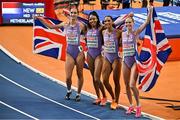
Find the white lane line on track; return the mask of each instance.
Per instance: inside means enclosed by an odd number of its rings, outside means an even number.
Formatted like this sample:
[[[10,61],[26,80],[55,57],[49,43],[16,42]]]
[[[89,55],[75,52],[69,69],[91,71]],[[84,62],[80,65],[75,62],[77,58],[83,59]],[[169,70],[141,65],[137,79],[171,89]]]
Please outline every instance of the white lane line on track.
[[[31,118],[35,120],[40,120],[38,118],[34,117],[31,115],[29,115],[29,114],[22,111],[18,109],[7,104],[2,101],[0,101],[0,104],[2,104],[20,113]]]
[[[42,72],[37,69],[36,69],[33,67],[20,60],[17,58],[11,53],[1,45],[0,44],[0,49],[7,55],[12,59],[18,63],[20,63],[27,68],[36,73],[37,73],[42,76],[61,85],[66,87],[66,84],[63,82],[53,77],[49,76],[49,75]],[[142,111],[142,115],[145,117],[147,117],[151,119],[158,120],[164,120],[163,118],[153,115],[143,112]],[[94,99],[96,98],[96,95],[93,94],[83,90],[81,90],[81,93]],[[129,107],[119,104],[120,106],[127,110],[128,108]],[[76,92],[77,90],[77,88],[73,86],[72,85],[72,90],[73,88]]]
[[[73,111],[81,114],[85,116],[89,117],[93,119],[100,120],[99,118],[92,116],[88,114],[82,112],[78,110],[72,108],[63,104],[51,99],[36,92],[35,92],[32,90],[23,86],[18,83],[17,83],[12,80],[1,74],[0,75],[0,76],[7,80],[8,81],[18,86],[19,87],[23,88],[23,89],[28,91],[40,97],[52,102],[56,104],[64,107]]]

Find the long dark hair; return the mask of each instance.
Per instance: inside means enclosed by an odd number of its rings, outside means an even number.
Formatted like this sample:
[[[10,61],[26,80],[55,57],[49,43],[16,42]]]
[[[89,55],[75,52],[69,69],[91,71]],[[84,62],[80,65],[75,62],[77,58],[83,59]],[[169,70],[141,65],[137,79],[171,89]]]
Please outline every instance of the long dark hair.
[[[114,21],[112,17],[113,16],[108,15],[103,18],[105,19],[107,17],[109,17],[113,22],[112,27],[115,28],[116,28],[115,23],[114,25]],[[104,25],[104,20],[103,22]]]
[[[89,22],[89,19],[90,15],[96,16],[97,20],[96,28],[100,27],[101,26],[98,14],[94,11],[93,11],[89,13],[88,18],[88,24],[87,25],[90,30],[92,27]]]

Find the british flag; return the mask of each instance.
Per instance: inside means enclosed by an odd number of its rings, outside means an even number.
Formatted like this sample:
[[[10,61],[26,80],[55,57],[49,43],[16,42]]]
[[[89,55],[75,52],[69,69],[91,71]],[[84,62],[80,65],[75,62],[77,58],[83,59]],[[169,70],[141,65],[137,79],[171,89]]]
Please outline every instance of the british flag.
[[[47,28],[44,24],[43,25],[39,19],[36,19],[34,22],[33,31],[34,29],[33,46],[33,52],[39,54],[56,58],[57,59],[65,60],[66,42],[66,38],[62,31],[64,30],[62,29],[51,29]],[[50,23],[51,24],[59,24],[61,21],[56,20],[48,18],[45,18],[46,22]]]
[[[66,41],[66,37],[64,33],[63,32],[63,28],[59,29],[50,29],[45,26],[39,19],[35,19],[34,21],[33,32],[34,30],[33,43],[33,52],[39,54],[51,57],[65,61],[66,51],[66,45],[67,45]],[[61,21],[49,18],[44,18],[46,21],[47,22],[54,25],[57,24],[61,23]],[[83,50],[84,50],[86,56],[87,50],[86,44],[84,40],[81,40],[80,43],[80,51]],[[85,62],[85,68],[87,68],[88,67],[87,62],[86,60]]]
[[[116,29],[123,30],[124,29],[125,21],[129,15],[130,14],[124,14],[126,15],[119,16],[115,18],[113,18],[115,26],[116,26]]]
[[[136,58],[137,66],[139,73],[138,79],[139,89],[146,92],[152,89],[156,82],[160,73],[160,71],[165,63],[167,61],[168,57],[172,51],[165,34],[159,21],[155,10],[153,7],[153,14],[149,23],[146,28],[145,35],[143,42],[142,48],[139,55],[137,51]]]

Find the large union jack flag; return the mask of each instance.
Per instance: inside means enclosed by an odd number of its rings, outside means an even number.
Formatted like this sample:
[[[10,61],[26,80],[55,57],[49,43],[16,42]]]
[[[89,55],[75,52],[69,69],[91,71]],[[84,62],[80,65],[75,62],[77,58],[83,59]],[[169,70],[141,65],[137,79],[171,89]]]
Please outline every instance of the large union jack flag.
[[[146,28],[145,35],[143,42],[142,48],[139,55],[137,51],[136,58],[137,66],[139,73],[138,79],[139,89],[146,92],[152,89],[156,82],[160,73],[160,71],[165,63],[167,61],[168,57],[172,51],[165,34],[163,30],[159,20],[158,20],[156,12],[154,8],[153,9],[153,14],[149,23]]]
[[[33,52],[39,54],[56,58],[57,59],[65,60],[66,42],[66,36],[62,33],[63,29],[49,29],[44,25],[42,24],[40,20],[36,19],[34,22],[33,31],[34,29],[33,46]],[[62,21],[54,20],[55,19],[46,18],[45,21],[51,24],[58,24]]]
[[[35,19],[34,21],[33,32],[34,30],[33,43],[33,52],[39,54],[51,57],[65,61],[66,52],[66,48],[67,44],[66,41],[66,37],[64,33],[63,32],[63,28],[59,29],[50,29],[45,26],[39,19]],[[87,49],[86,44],[84,40],[81,40],[80,42],[80,46],[81,44],[79,51],[84,50],[86,56],[87,54]],[[53,24],[53,25],[61,23],[62,21],[57,20],[49,18],[44,18],[49,24]],[[85,68],[88,68],[87,61],[85,61]]]

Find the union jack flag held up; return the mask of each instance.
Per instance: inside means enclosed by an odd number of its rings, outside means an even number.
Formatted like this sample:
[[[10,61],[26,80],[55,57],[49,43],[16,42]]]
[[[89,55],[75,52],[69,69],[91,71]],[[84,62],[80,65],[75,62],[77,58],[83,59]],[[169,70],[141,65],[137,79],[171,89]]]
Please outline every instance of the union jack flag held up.
[[[39,19],[35,19],[34,21],[33,32],[34,30],[33,43],[33,51],[34,53],[43,55],[51,57],[65,61],[66,55],[66,48],[67,44],[66,41],[66,37],[64,33],[63,32],[63,28],[59,29],[50,29],[45,26]],[[61,23],[62,21],[57,20],[49,18],[44,18],[49,24],[53,24],[53,25]],[[86,56],[87,50],[86,44],[84,40],[81,40],[80,43],[81,45],[79,51],[84,50]],[[88,67],[87,62],[86,60],[85,62],[85,68],[87,68]]]
[[[62,29],[49,29],[38,19],[37,18],[34,22],[33,31],[34,29],[33,44],[33,52],[39,54],[56,58],[57,59],[65,60],[66,41],[66,38],[62,31],[64,30]],[[51,24],[59,24],[61,21],[56,20],[48,18],[47,17],[46,22],[47,22]]]
[[[165,63],[167,61],[168,57],[172,51],[165,34],[159,21],[155,10],[153,7],[153,14],[151,18],[150,22],[146,27],[145,36],[143,42],[142,48],[139,55],[137,51],[136,58],[137,66],[139,74],[138,79],[139,89],[145,92],[146,92],[152,89],[154,86],[157,80],[160,73],[160,71]]]

